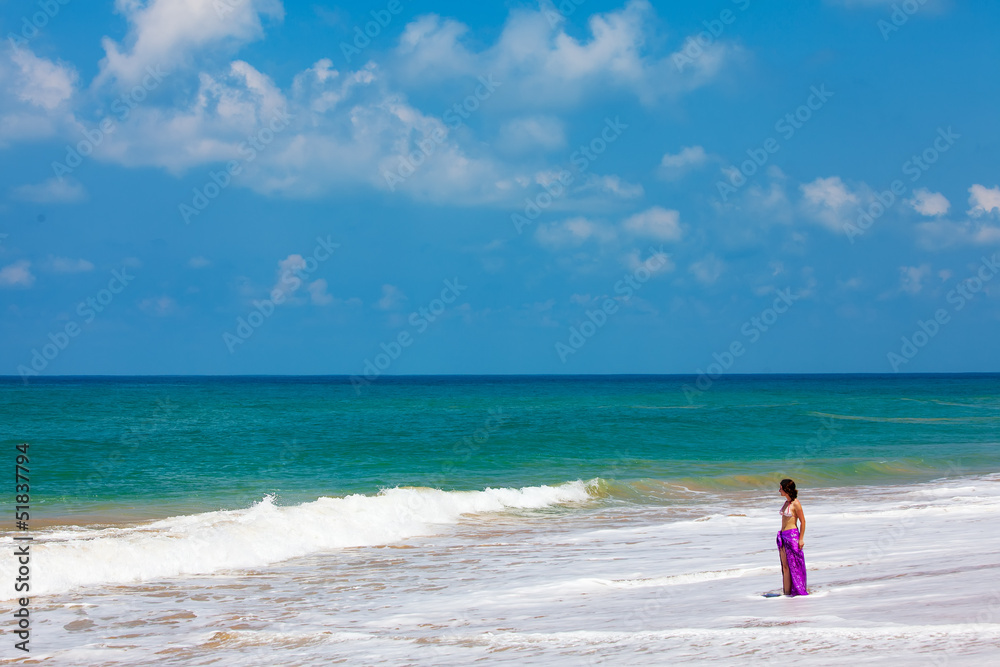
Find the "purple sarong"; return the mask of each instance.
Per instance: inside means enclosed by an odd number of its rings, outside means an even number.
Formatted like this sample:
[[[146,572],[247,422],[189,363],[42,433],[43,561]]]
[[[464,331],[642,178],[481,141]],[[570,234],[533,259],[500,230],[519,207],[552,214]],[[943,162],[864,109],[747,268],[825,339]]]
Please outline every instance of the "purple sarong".
[[[799,547],[799,532],[797,528],[778,532],[776,541],[779,552],[784,549],[787,566],[790,573],[791,589],[789,595],[793,596],[800,595],[808,595],[807,587],[806,570],[803,551]]]

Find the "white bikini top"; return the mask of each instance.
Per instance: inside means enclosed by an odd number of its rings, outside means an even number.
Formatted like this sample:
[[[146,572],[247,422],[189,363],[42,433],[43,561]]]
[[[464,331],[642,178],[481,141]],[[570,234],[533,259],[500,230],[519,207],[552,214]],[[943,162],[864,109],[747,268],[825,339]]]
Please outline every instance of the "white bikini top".
[[[791,509],[791,502],[787,500],[779,511],[780,514],[785,517],[792,517],[793,513]]]

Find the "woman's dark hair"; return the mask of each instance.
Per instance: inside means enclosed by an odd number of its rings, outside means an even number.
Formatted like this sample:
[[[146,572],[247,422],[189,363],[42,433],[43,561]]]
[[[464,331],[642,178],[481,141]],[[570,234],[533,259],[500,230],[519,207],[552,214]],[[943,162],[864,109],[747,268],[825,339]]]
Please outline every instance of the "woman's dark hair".
[[[780,488],[786,493],[787,493],[791,500],[795,500],[797,497],[797,493],[796,486],[794,481],[788,478],[781,480],[780,484]]]

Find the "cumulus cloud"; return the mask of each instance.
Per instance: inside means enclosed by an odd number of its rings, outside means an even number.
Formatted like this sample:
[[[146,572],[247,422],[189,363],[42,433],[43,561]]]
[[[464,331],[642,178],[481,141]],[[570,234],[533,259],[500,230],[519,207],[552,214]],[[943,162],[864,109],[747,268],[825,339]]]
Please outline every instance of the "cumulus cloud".
[[[693,263],[690,267],[690,271],[700,283],[707,285],[712,285],[719,279],[725,267],[724,263],[717,257],[711,253],[698,261]]]
[[[859,194],[850,190],[838,176],[824,178],[818,178],[811,182],[800,185],[804,208],[814,220],[832,231],[842,231],[844,225],[853,221],[853,215],[861,202]]]
[[[202,72],[197,95],[185,106],[171,108],[143,105],[133,110],[128,120],[107,136],[95,152],[98,157],[129,166],[158,166],[179,173],[196,165],[233,160],[252,164],[248,158],[252,155],[256,164],[258,151],[248,140],[255,137],[275,119],[282,119],[287,111],[285,98],[270,79],[244,61],[234,61],[227,71],[213,76]],[[274,150],[270,142],[266,150]]]
[[[644,189],[642,185],[637,183],[630,183],[625,181],[616,175],[604,175],[590,174],[578,190],[578,192],[584,193],[588,191],[595,191],[599,193],[611,194],[619,198],[626,199],[632,199],[640,197],[644,194]]]
[[[69,107],[76,91],[77,73],[71,66],[39,57],[26,47],[12,47],[0,46],[0,148],[12,142],[45,138],[57,133],[72,122],[72,113]]]
[[[383,310],[391,310],[396,308],[408,299],[403,291],[396,286],[389,284],[382,285],[382,295],[376,304],[377,308]]]
[[[0,287],[5,287],[9,288],[14,287],[31,287],[35,281],[35,277],[30,270],[31,264],[28,260],[20,260],[0,268]]]
[[[912,295],[920,292],[923,288],[923,281],[931,275],[931,267],[927,264],[923,264],[919,266],[904,266],[900,267],[900,288],[902,291]]]
[[[622,227],[634,236],[664,241],[678,241],[682,235],[682,231],[679,220],[679,213],[675,210],[668,210],[658,206],[655,206],[647,210],[636,214],[623,221]]]
[[[666,153],[661,160],[660,176],[668,180],[675,180],[691,170],[704,166],[709,160],[709,156],[701,145],[684,147],[676,154]]]
[[[86,192],[82,185],[74,180],[67,178],[51,178],[39,184],[23,185],[13,189],[12,196],[17,199],[39,203],[71,203],[86,200]]]
[[[129,26],[124,41],[120,44],[106,36],[101,42],[107,56],[100,62],[100,71],[96,83],[113,80],[126,84],[134,83],[146,75],[147,68],[172,70],[189,64],[198,53],[209,48],[232,48],[263,37],[262,15],[277,20],[283,19],[284,12],[281,0],[147,0],[115,0],[115,10],[125,18]]]
[[[563,221],[540,225],[536,231],[535,237],[540,245],[553,249],[559,249],[569,247],[577,247],[588,241],[592,240],[602,244],[614,241],[616,237],[614,230],[606,226],[581,217],[576,217]]]
[[[277,279],[270,292],[273,297],[289,299],[302,285],[301,277],[306,267],[306,262],[301,254],[291,254],[278,262]]]
[[[934,192],[922,188],[913,191],[914,197],[906,202],[916,211],[922,215],[927,216],[940,216],[946,214],[950,207],[950,203],[943,194]]]
[[[587,22],[588,34],[579,39],[568,33],[563,21],[551,21],[551,10],[516,9],[511,12],[496,43],[477,51],[462,42],[469,29],[464,24],[432,15],[422,16],[407,26],[397,48],[400,70],[406,80],[423,82],[460,77],[474,77],[486,71],[514,90],[504,95],[505,99],[541,107],[570,107],[586,96],[630,93],[645,101],[694,89],[707,84],[738,51],[735,46],[720,40],[711,45],[687,67],[679,68],[669,55],[659,58],[650,52],[647,28],[655,19],[654,10],[648,0],[630,0],[622,9],[592,15]],[[684,44],[675,44],[679,51]]]
[[[974,184],[969,189],[970,194],[969,201],[970,206],[969,215],[976,217],[989,213],[994,210],[1000,211],[1000,186],[995,186],[987,189],[984,185]]]
[[[565,129],[562,121],[557,118],[549,116],[530,116],[515,118],[507,122],[501,127],[499,140],[501,148],[514,152],[522,152],[542,150],[547,151],[558,149],[566,145]]]
[[[231,182],[266,195],[312,197],[363,186],[419,200],[454,204],[513,204],[533,191],[532,168],[509,162],[520,154],[558,150],[570,143],[558,111],[572,109],[584,97],[627,95],[646,101],[691,90],[710,82],[730,47],[720,40],[682,72],[665,55],[656,53],[649,32],[654,10],[647,0],[630,0],[622,9],[590,15],[584,35],[570,34],[561,22],[550,22],[543,10],[513,9],[494,42],[474,44],[463,24],[431,15],[412,20],[383,64],[355,62],[353,70],[338,71],[330,58],[321,58],[283,87],[245,60],[228,61],[238,47],[263,36],[265,22],[284,18],[280,0],[116,0],[116,8],[128,27],[122,39],[104,39],[105,55],[90,91],[108,97],[110,84],[130,85],[148,75],[149,68],[167,70],[176,86],[130,110],[93,152],[94,159],[132,167],[160,167],[178,176],[194,168],[219,170],[226,162],[237,161],[240,172]],[[39,84],[10,99],[19,107],[14,114],[0,98],[0,145],[11,136],[50,136],[60,129],[69,137],[101,119],[44,121],[23,109],[53,108],[47,115],[62,114],[76,98],[74,70],[23,53],[18,61],[0,65],[0,81],[4,84],[28,70]],[[491,113],[501,113],[499,150],[466,127],[446,121],[445,109],[423,112],[401,91],[418,90],[422,100],[438,81],[450,91],[472,93],[482,76],[504,87]],[[643,188],[614,176],[589,176],[559,204],[566,208],[580,207],[580,194],[631,199],[643,195]],[[270,132],[263,148],[253,147],[263,132]]]
[[[56,109],[73,95],[78,76],[73,68],[37,56],[26,48],[12,48],[12,60],[19,68],[19,86],[15,91],[20,100],[49,111]]]
[[[310,295],[311,302],[316,305],[327,305],[333,302],[335,298],[327,292],[328,285],[326,279],[318,279],[309,284],[307,289]]]

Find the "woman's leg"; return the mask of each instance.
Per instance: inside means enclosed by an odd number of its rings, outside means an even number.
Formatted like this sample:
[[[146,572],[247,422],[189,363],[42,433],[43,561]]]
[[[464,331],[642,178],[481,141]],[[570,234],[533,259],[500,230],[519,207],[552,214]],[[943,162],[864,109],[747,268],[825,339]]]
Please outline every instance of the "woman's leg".
[[[783,594],[787,595],[791,593],[791,576],[787,561],[785,549],[783,548],[779,548],[779,554],[782,568],[783,588]]]

